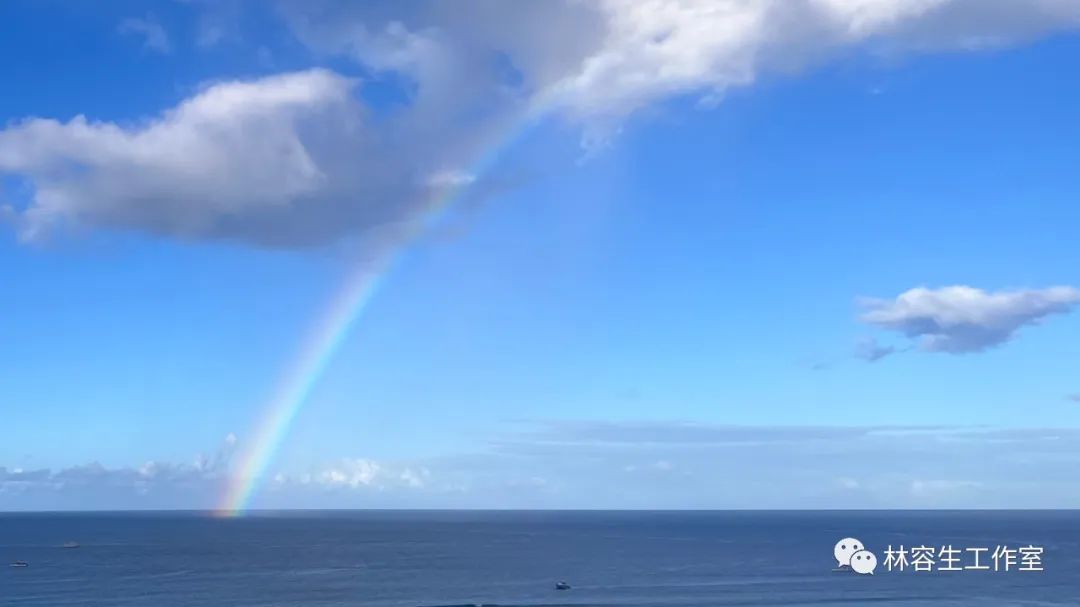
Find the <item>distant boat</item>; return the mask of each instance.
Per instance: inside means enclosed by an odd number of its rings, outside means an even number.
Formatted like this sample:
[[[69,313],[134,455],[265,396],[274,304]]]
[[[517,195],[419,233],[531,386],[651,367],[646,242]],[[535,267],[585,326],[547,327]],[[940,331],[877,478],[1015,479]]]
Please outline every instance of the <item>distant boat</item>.
[[[555,589],[558,590],[568,590],[572,587],[566,582],[564,581],[560,581],[555,584]]]
[[[76,542],[72,541],[68,541],[63,544],[62,547],[67,549],[74,548],[78,548],[79,544]]]
[[[24,567],[28,567],[28,563],[25,561],[15,561],[11,563],[10,562],[10,567],[17,567],[21,568]]]

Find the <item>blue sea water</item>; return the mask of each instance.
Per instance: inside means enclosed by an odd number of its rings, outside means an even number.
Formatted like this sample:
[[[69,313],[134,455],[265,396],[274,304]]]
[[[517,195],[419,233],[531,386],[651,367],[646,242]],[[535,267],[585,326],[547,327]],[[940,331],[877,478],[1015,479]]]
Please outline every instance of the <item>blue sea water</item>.
[[[0,569],[0,604],[25,606],[146,606],[283,607],[500,605],[521,606],[903,605],[1080,605],[1080,513],[1068,511],[1026,512],[421,512],[354,511],[262,513],[236,519],[219,519],[198,513],[0,514],[0,560],[27,560],[29,567]],[[987,551],[982,560],[991,570],[903,572],[883,568],[887,545],[955,547],[1043,547],[1042,571],[994,571]],[[833,545],[842,537],[855,536],[879,557],[874,576],[834,570]],[[554,590],[557,580],[570,582],[572,590]],[[78,549],[61,548],[66,541],[78,541]]]

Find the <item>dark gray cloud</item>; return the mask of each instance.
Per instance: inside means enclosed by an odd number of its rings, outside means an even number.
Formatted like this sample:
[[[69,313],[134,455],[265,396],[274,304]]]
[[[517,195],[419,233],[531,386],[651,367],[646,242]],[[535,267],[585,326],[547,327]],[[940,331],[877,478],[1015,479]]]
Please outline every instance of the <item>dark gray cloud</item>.
[[[892,300],[868,299],[861,300],[866,311],[860,316],[862,321],[881,328],[898,332],[917,341],[924,351],[955,353],[979,352],[1002,344],[1012,339],[1020,328],[1037,324],[1049,316],[1068,313],[1080,303],[1080,289],[1062,286],[1046,288],[989,292],[966,286],[951,286],[938,289],[920,287],[904,292]]]

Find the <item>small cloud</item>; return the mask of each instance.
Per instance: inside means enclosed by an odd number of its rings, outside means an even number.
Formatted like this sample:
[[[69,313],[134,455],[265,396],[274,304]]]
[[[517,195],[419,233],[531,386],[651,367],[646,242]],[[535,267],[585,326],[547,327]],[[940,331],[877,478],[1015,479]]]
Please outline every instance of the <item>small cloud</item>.
[[[118,29],[120,33],[143,36],[144,48],[165,54],[171,53],[171,45],[169,37],[164,28],[152,17],[142,18],[128,18],[121,22]]]
[[[354,459],[352,460],[344,460],[335,466],[322,471],[317,477],[320,483],[330,486],[347,486],[353,488],[373,485],[379,479],[383,472],[382,467],[376,462],[365,459]]]
[[[856,346],[855,356],[867,362],[876,362],[899,351],[896,348],[891,346],[883,346],[875,338],[866,338],[858,342]]]
[[[476,181],[475,175],[466,172],[454,170],[448,170],[435,173],[427,180],[429,185],[436,188],[448,188],[452,189],[469,185]]]
[[[674,470],[674,466],[669,460],[657,460],[650,463],[642,465],[636,465],[632,464],[624,467],[622,471],[629,473],[647,472],[650,473],[667,473]]]
[[[400,480],[409,487],[414,488],[421,488],[425,486],[426,480],[430,475],[430,471],[424,468],[415,471],[411,468],[406,468],[400,475]]]
[[[209,48],[215,46],[224,40],[226,36],[226,31],[223,24],[219,21],[204,18],[200,23],[196,38],[196,45],[200,48]]]
[[[860,488],[860,483],[856,479],[845,477],[836,480],[837,485],[844,489],[850,490],[854,490]]]
[[[379,491],[394,489],[419,489],[427,487],[432,475],[428,468],[420,466],[404,466],[390,462],[385,462],[364,458],[346,458],[306,473],[294,475],[286,473],[279,473],[272,479],[276,487],[299,486],[319,486],[329,489],[366,490]]]
[[[1066,395],[1066,399],[1070,401],[1080,403],[1080,393],[1073,393]]]
[[[881,328],[895,331],[918,341],[921,349],[929,352],[964,353],[979,352],[1007,343],[1023,327],[1038,324],[1048,316],[1069,313],[1080,301],[1080,290],[1067,286],[1034,289],[988,292],[968,286],[950,286],[937,289],[921,287],[908,290],[892,300],[866,298],[861,301],[866,310],[860,317],[863,322]]]

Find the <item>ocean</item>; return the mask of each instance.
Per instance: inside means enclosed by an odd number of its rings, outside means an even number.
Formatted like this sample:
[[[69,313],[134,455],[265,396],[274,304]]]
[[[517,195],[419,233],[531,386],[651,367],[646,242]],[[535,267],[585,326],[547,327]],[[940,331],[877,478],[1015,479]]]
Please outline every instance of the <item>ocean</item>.
[[[1080,513],[1070,511],[646,512],[499,512],[341,511],[261,513],[226,520],[199,513],[98,513],[0,514],[0,604],[7,606],[196,607],[467,606],[476,605],[533,606],[894,605],[1080,605]],[[958,550],[957,570],[945,571],[941,558],[931,570],[912,568],[886,570],[886,548],[904,545]],[[872,576],[837,567],[833,546],[843,537],[855,537],[878,557]],[[1009,550],[1024,547],[1039,558],[1020,559],[1005,571]],[[988,569],[972,569],[975,554]],[[27,568],[7,567],[15,560],[27,561]],[[569,590],[554,589],[560,579],[571,585]],[[1002,556],[995,571],[991,552]],[[78,548],[63,548],[68,541],[78,542]]]

